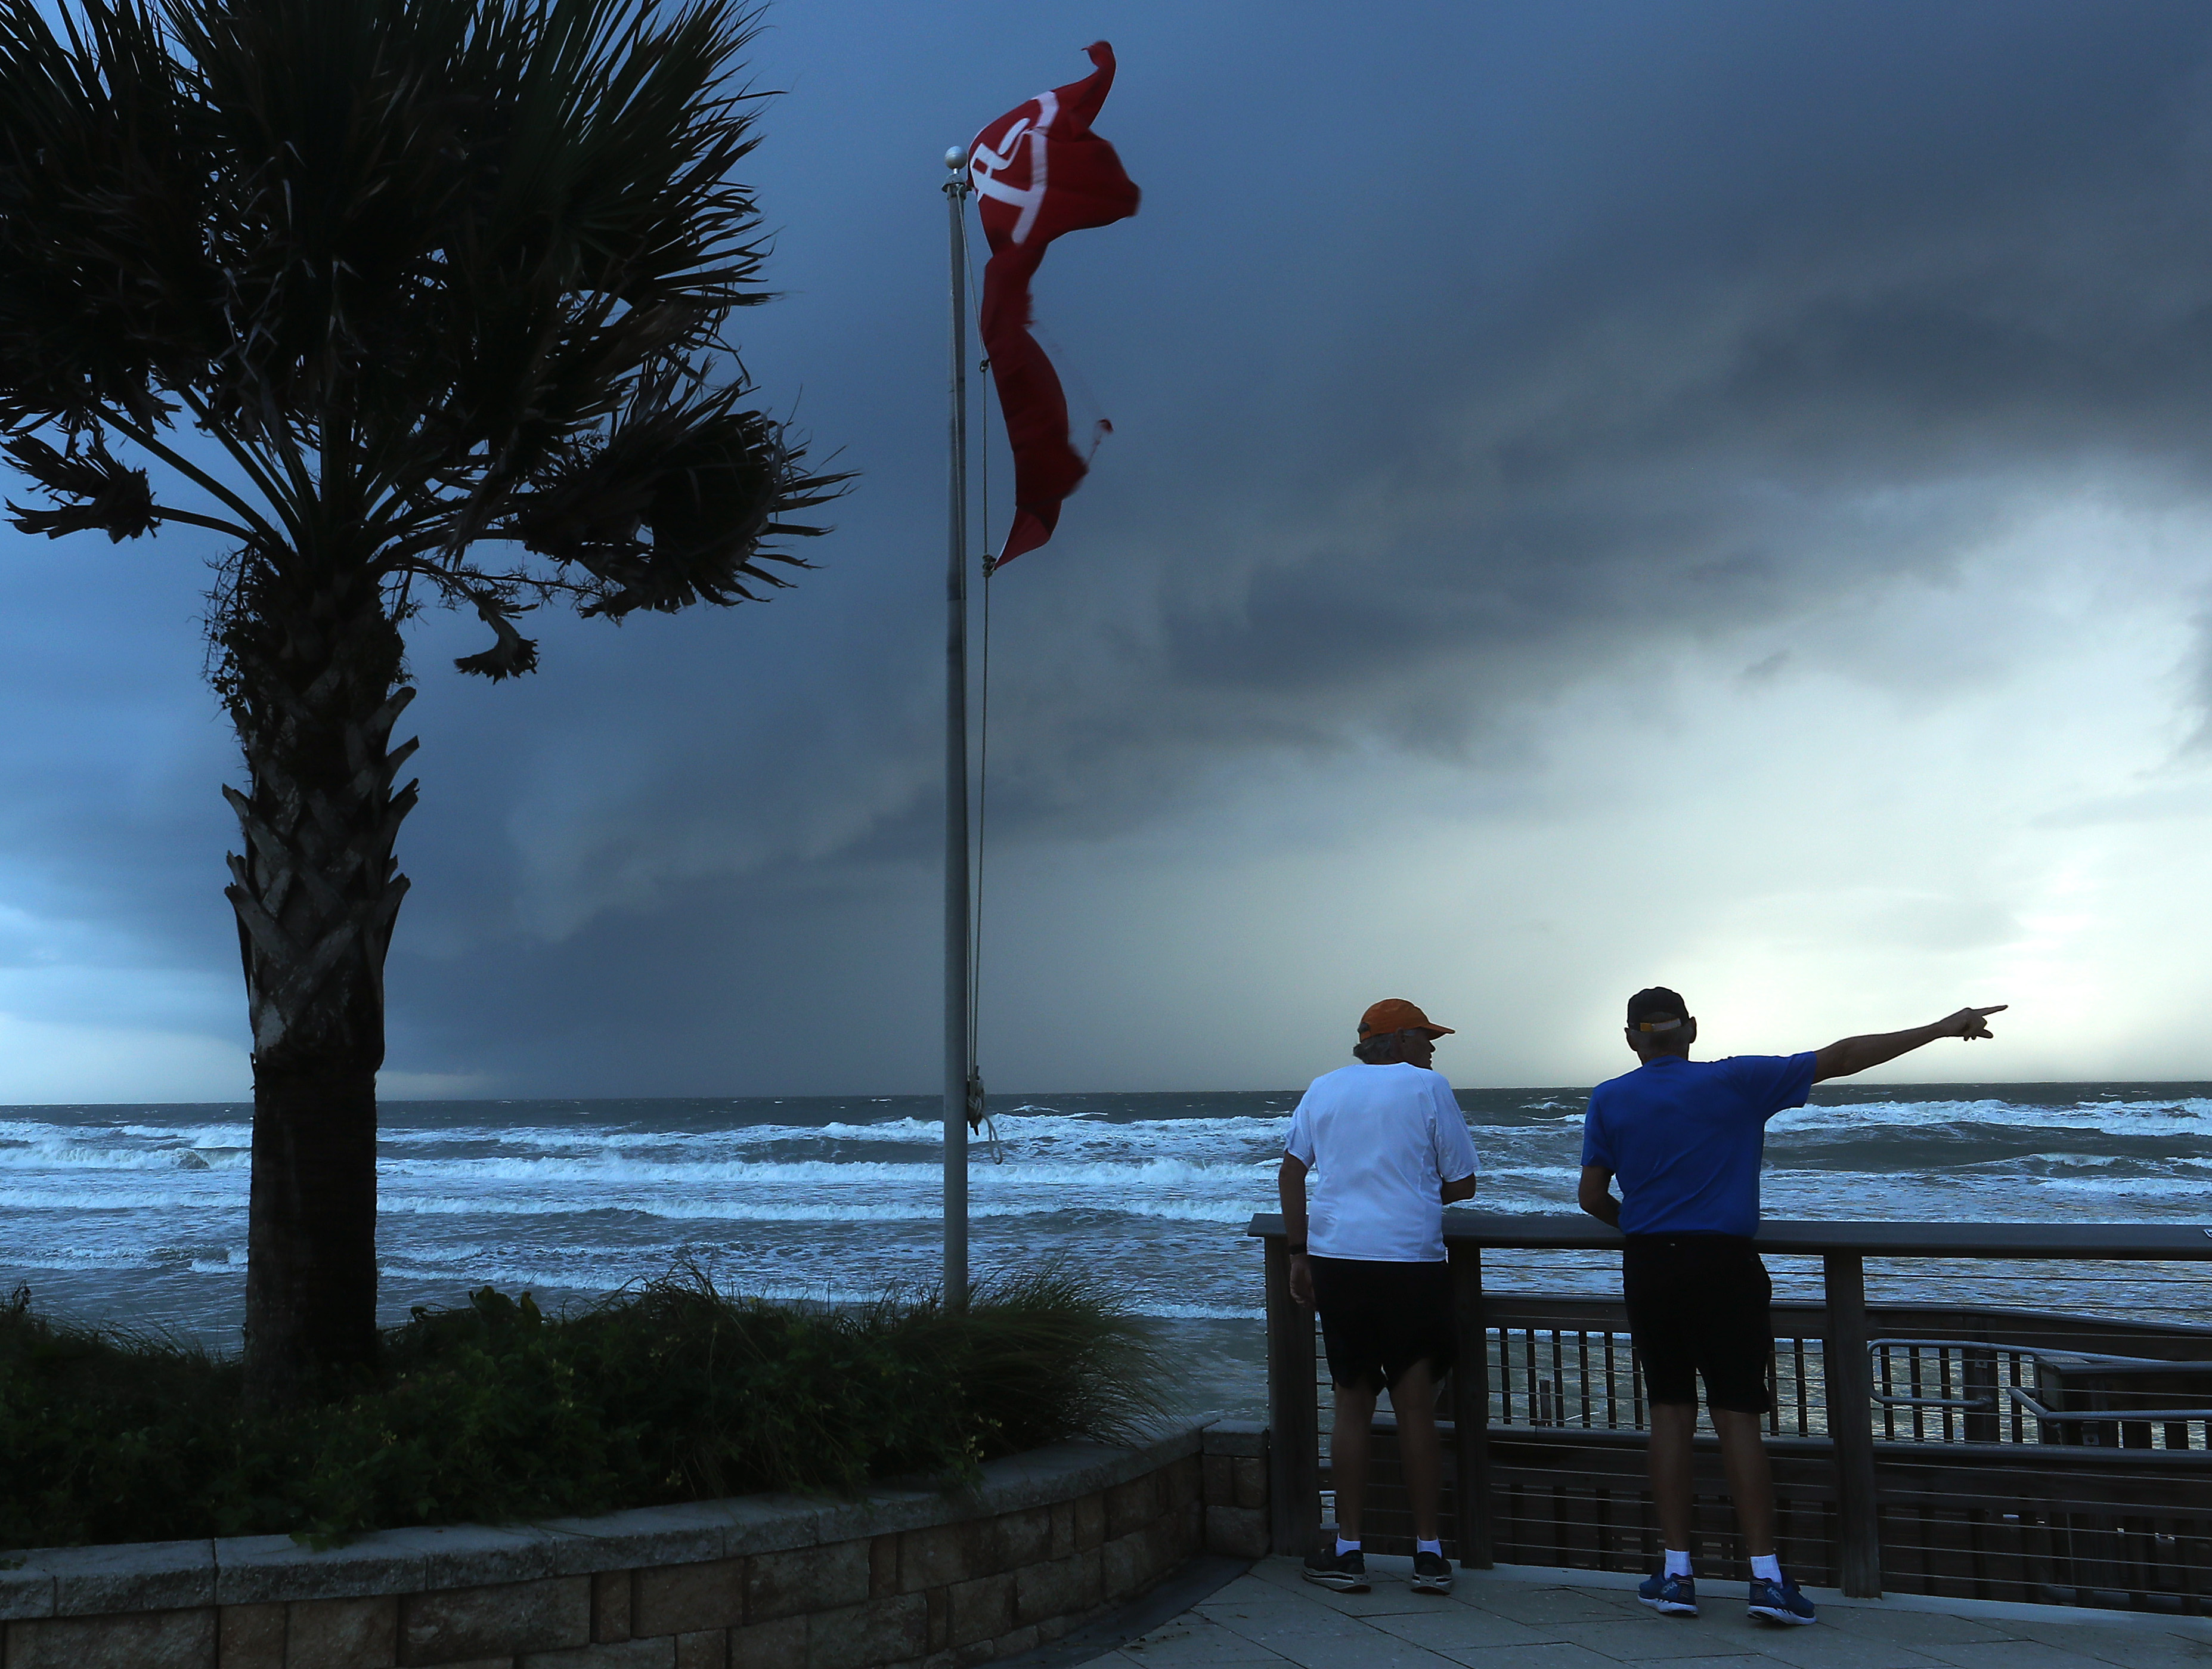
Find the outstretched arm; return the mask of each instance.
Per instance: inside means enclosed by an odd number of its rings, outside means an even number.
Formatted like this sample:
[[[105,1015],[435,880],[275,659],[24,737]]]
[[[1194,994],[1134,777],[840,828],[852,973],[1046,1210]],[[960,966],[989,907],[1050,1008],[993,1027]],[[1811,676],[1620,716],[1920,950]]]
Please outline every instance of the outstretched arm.
[[[2008,1004],[1984,1008],[1966,1008],[1930,1025],[1889,1033],[1861,1035],[1838,1040],[1816,1052],[1814,1081],[1856,1074],[1884,1063],[1939,1038],[1952,1037],[1967,1040],[1989,1038],[1992,1035],[1985,1022],[1987,1016],[2003,1010]]]

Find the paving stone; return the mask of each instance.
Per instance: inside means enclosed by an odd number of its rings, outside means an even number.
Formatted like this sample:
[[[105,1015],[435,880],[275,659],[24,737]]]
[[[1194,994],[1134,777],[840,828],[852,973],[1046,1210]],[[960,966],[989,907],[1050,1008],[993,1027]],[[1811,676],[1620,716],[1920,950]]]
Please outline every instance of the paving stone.
[[[1235,1474],[1232,1456],[1209,1453],[1202,1456],[1201,1485],[1203,1500],[1212,1504],[1234,1505],[1236,1494]]]
[[[865,1602],[869,1597],[871,1568],[869,1540],[862,1539],[752,1556],[747,1575],[744,1617],[749,1623]]]
[[[480,1587],[495,1584],[526,1581],[554,1575],[556,1545],[563,1539],[538,1529],[512,1529],[467,1525],[450,1526],[420,1526],[377,1532],[376,1542],[395,1552],[419,1552],[424,1558],[427,1584],[431,1589]]]
[[[1453,1660],[1473,1669],[1620,1669],[1617,1661],[1577,1644],[1546,1643],[1524,1646],[1481,1648],[1455,1654]]]
[[[655,1636],[738,1625],[744,1620],[747,1559],[728,1558],[635,1572],[628,1603],[623,1636]]]
[[[1553,1637],[1546,1632],[1468,1607],[1455,1607],[1423,1613],[1376,1616],[1370,1625],[1440,1654],[1456,1656],[1463,1650],[1543,1643]]]
[[[1460,1602],[1530,1626],[1568,1623],[1638,1621],[1665,1622],[1636,1601],[1632,1594],[1617,1598],[1607,1591],[1528,1587],[1517,1591],[1504,1582],[1460,1586],[1453,1596]]]
[[[1370,1587],[1367,1593],[1344,1593],[1304,1581],[1298,1562],[1285,1560],[1265,1560],[1253,1571],[1253,1580],[1296,1599],[1351,1615],[1376,1615],[1431,1610],[1449,1602],[1443,1596],[1413,1593],[1410,1587],[1411,1560],[1378,1555],[1370,1562]]]
[[[915,1594],[884,1598],[836,1611],[813,1613],[808,1620],[807,1669],[865,1669],[920,1658],[927,1651],[928,1610],[925,1596]]]
[[[1081,1573],[1073,1556],[1066,1559],[1036,1563],[1014,1571],[1014,1614],[1018,1626],[1040,1623],[1048,1617],[1061,1617],[1081,1607]]]
[[[6,1625],[6,1663],[9,1669],[204,1669],[216,1660],[217,1613],[211,1606],[113,1617],[67,1617],[12,1622]]]
[[[807,1645],[807,1618],[793,1617],[730,1630],[728,1634],[728,1658],[732,1669],[805,1669]]]
[[[1264,1460],[1239,1455],[1234,1459],[1235,1504],[1241,1508],[1263,1510],[1269,1505],[1268,1481]]]
[[[898,1567],[900,1588],[908,1593],[944,1587],[972,1578],[978,1566],[979,1526],[972,1520],[905,1532],[899,1538]]]
[[[1153,1538],[1142,1530],[1107,1541],[1101,1550],[1105,1592],[1109,1599],[1125,1599],[1147,1586],[1158,1572]]]
[[[210,1605],[216,1600],[214,1542],[208,1539],[31,1550],[23,1556],[27,1568],[51,1574],[55,1581],[55,1617],[90,1617]]]
[[[1405,1614],[1425,1614],[1449,1607],[1448,1597],[1413,1593],[1407,1581],[1385,1575],[1375,1581],[1367,1593],[1343,1593],[1306,1584],[1300,1597],[1316,1606],[1346,1616],[1370,1617]]]
[[[988,1523],[984,1541],[992,1570],[1012,1570],[1050,1558],[1052,1545],[1052,1514],[1048,1507],[1000,1515]]]
[[[1302,1600],[1302,1591],[1285,1588],[1261,1576],[1255,1572],[1236,1579],[1200,1602],[1201,1605],[1282,1604]]]
[[[598,1517],[559,1519],[536,1526],[549,1534],[550,1575],[568,1575],[611,1572],[671,1563],[706,1562],[723,1556],[732,1517],[726,1502],[708,1501],[631,1509]]]
[[[675,1637],[675,1669],[729,1669],[729,1630],[714,1629],[683,1634]]]
[[[675,1643],[672,1637],[611,1643],[598,1643],[544,1653],[525,1653],[518,1660],[523,1669],[675,1669]]]
[[[1263,1605],[1249,1607],[1205,1608],[1206,1619],[1269,1652],[1299,1663],[1315,1661],[1316,1653],[1325,1660],[1329,1652],[1346,1652],[1373,1648],[1376,1642],[1390,1642],[1413,1653],[1420,1650],[1356,1620],[1314,1606]]]
[[[1936,1643],[1917,1648],[1941,1663],[1956,1666],[1956,1669],[2111,1669],[2111,1660],[2096,1658],[2027,1639],[1972,1643]]]
[[[1160,1480],[1153,1474],[1117,1484],[1105,1491],[1106,1536],[1109,1540],[1122,1538],[1139,1531],[1159,1516],[1164,1508]]]
[[[1820,1627],[1832,1627],[1844,1632],[1887,1640],[1926,1652],[1937,1643],[1971,1643],[1996,1642],[2017,1637],[2003,1621],[1973,1619],[1941,1612],[1896,1610],[1868,1606],[1832,1605],[1821,1608]]]
[[[1454,1660],[1370,1627],[1352,1623],[1346,1634],[1294,1629],[1281,1630],[1261,1642],[1273,1654],[1306,1669],[1454,1669]]]
[[[1254,1661],[1258,1649],[1251,1641],[1218,1623],[1187,1614],[1121,1648],[1153,1669],[1183,1669],[1184,1666],[1216,1666]],[[1286,1661],[1275,1654],[1267,1654],[1267,1660],[1278,1663]]]
[[[1224,1421],[1212,1422],[1201,1433],[1201,1452],[1207,1453],[1224,1453],[1262,1459],[1266,1453],[1267,1428],[1261,1422]]]
[[[1300,1575],[1301,1562],[1293,1556],[1279,1556],[1261,1560],[1254,1566],[1247,1580],[1291,1593],[1304,1593],[1313,1586],[1304,1582]]]
[[[1106,1539],[1106,1513],[1103,1494],[1095,1493],[1079,1497],[1073,1503],[1073,1518],[1076,1544],[1079,1550],[1087,1550],[1097,1548]]]
[[[217,1669],[285,1669],[286,1606],[277,1604],[223,1606],[219,1611]]]
[[[1755,1650],[1764,1656],[1800,1669],[1937,1669],[1938,1660],[1898,1641],[1854,1633],[1832,1627],[1825,1621],[1809,1627],[1784,1625],[1754,1628],[1749,1637]]]
[[[55,1580],[51,1572],[30,1566],[27,1559],[23,1564],[12,1564],[0,1570],[0,1619],[47,1617],[54,1614]]]
[[[726,1556],[807,1547],[819,1542],[823,1503],[817,1500],[786,1495],[763,1495],[737,1498],[717,1503],[728,1514],[720,1552]]]
[[[388,1669],[396,1663],[399,1601],[396,1596],[294,1602],[288,1608],[285,1669]]]
[[[592,1638],[595,1642],[610,1643],[628,1640],[633,1633],[630,1624],[634,1579],[629,1570],[613,1570],[594,1573],[592,1577]]]
[[[1264,1508],[1248,1508],[1210,1503],[1205,1508],[1204,1543],[1207,1552],[1238,1558],[1256,1558],[1265,1554],[1271,1540],[1268,1515]]]
[[[2130,1669],[2212,1669],[2212,1638],[2112,1623],[2014,1623],[2008,1626],[2021,1637]]]
[[[319,1550],[310,1549],[285,1534],[219,1539],[215,1542],[216,1601],[227,1605],[386,1595],[424,1591],[428,1586],[427,1556],[417,1547],[399,1547],[382,1535],[367,1536],[342,1546]]]
[[[958,1648],[994,1639],[1013,1627],[1012,1617],[1015,1579],[1012,1573],[1003,1573],[953,1585],[949,1590],[948,1645]]]
[[[1582,1645],[1623,1663],[1667,1662],[1703,1657],[1752,1654],[1758,1648],[1746,1629],[1723,1623],[1721,1619],[1665,1617],[1654,1613],[1643,1618],[1600,1623],[1579,1623],[1553,1625],[1547,1629],[1557,1641]]]
[[[590,1643],[590,1577],[580,1575],[404,1596],[402,1599],[400,1636],[402,1662],[410,1665],[443,1665],[456,1660],[558,1650]]]

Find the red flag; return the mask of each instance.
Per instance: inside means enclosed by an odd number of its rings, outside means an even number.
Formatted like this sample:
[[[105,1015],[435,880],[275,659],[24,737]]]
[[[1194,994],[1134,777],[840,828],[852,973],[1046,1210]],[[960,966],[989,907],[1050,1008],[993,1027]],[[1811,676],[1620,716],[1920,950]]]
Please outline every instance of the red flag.
[[[1016,516],[995,567],[1046,543],[1055,528],[1060,505],[1087,471],[1069,443],[1067,408],[1061,385],[1047,356],[1030,333],[1030,282],[1051,241],[1064,232],[1109,224],[1137,212],[1139,192],[1126,175],[1111,146],[1090,128],[1112,84],[1115,60],[1107,42],[1087,48],[1095,71],[1085,79],[1032,98],[985,128],[969,146],[969,173],[979,196],[979,215],[992,252],[985,268],[980,332],[989,358],[1014,457]]]

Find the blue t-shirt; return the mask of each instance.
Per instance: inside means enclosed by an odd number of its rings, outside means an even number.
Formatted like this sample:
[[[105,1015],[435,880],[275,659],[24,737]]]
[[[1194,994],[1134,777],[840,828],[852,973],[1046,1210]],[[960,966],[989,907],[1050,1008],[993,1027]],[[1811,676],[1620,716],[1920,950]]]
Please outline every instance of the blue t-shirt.
[[[1787,1057],[1746,1056],[1702,1063],[1664,1054],[1594,1089],[1586,1116],[1582,1164],[1607,1167],[1620,1180],[1622,1197],[1620,1227],[1626,1234],[1717,1233],[1749,1237],[1756,1232],[1759,1214],[1759,1174],[1765,1122],[1777,1112],[1804,1105],[1813,1081],[1816,1056],[1809,1052]]]

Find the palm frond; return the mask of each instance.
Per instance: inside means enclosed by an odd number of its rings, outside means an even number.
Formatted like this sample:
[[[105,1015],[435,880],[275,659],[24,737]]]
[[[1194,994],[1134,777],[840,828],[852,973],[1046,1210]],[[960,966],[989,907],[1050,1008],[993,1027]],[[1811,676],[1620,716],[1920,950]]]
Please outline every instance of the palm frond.
[[[145,445],[181,409],[225,447],[228,475],[198,478],[276,565],[361,561],[389,582],[420,576],[444,602],[487,611],[499,641],[464,668],[503,677],[535,663],[504,623],[511,604],[561,599],[589,614],[738,603],[787,583],[765,564],[805,567],[777,544],[820,530],[790,519],[838,495],[844,476],[803,473],[784,426],[741,405],[747,386],[723,332],[732,310],[765,300],[757,205],[734,171],[753,149],[758,95],[738,78],[757,14],[727,0],[67,0],[58,18],[37,0],[0,0],[0,433],[56,430],[81,486],[112,434]],[[23,511],[46,533],[118,526],[119,476],[88,495],[40,474],[46,453],[10,453],[58,498],[54,511]],[[484,538],[511,539],[509,564],[485,566],[470,549]]]

